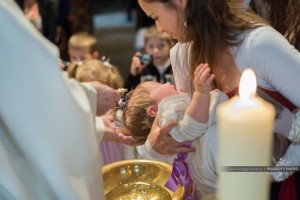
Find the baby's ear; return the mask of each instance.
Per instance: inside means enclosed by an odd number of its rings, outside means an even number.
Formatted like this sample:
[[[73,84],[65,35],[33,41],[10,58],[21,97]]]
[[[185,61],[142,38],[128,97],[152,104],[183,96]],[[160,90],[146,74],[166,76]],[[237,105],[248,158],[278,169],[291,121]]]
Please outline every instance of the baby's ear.
[[[147,114],[152,117],[155,117],[157,114],[157,109],[158,111],[157,105],[153,105],[147,108]]]

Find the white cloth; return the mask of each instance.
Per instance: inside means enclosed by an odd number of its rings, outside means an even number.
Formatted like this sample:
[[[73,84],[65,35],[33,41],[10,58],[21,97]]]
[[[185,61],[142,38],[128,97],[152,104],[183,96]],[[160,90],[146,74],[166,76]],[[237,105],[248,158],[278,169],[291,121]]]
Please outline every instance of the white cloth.
[[[25,18],[18,6],[11,0],[0,0],[0,19],[2,26],[0,33],[0,58],[1,62],[0,85],[1,98],[0,105],[0,158],[1,162],[0,169],[0,199],[45,200],[51,199],[94,200],[104,199],[101,169],[94,123],[94,119],[88,99],[83,89],[76,81],[64,80],[57,63],[58,50],[37,31],[32,26]],[[99,129],[99,134],[103,133],[103,129]]]

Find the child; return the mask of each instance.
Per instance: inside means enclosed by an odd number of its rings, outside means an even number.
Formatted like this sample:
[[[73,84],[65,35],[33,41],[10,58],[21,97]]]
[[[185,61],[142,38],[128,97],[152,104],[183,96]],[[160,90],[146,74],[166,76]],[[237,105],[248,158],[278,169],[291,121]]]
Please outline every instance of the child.
[[[145,33],[145,50],[146,54],[152,55],[152,62],[148,63],[143,63],[140,58],[142,54],[138,52],[133,56],[130,69],[130,73],[126,81],[125,86],[129,91],[133,89],[140,83],[146,81],[153,81],[163,83],[169,82],[174,83],[173,73],[172,70],[169,58],[169,54],[170,50],[174,43],[171,37],[166,33],[159,33],[155,26],[150,26]]]
[[[79,65],[73,78],[81,82],[97,81],[107,85],[116,90],[123,87],[123,81],[121,76],[117,68],[109,63],[107,59],[105,62],[95,59],[86,60],[80,65]],[[122,144],[114,143],[116,142],[101,141],[99,145],[100,152],[103,165],[118,161],[123,160],[123,148]],[[72,71],[68,71],[71,73],[72,75]]]
[[[104,62],[96,59],[90,59],[92,60],[87,60],[82,63],[78,68],[75,74],[74,78],[81,82],[84,82],[97,81],[107,85],[111,87],[111,88],[118,89],[123,87],[123,80],[117,68],[109,63],[108,60]],[[70,71],[69,71],[71,75],[74,72]]]
[[[200,69],[206,66],[198,66],[194,74],[200,73],[198,77],[194,76],[194,84],[195,90],[191,102],[189,97],[179,93],[173,89],[167,84],[162,85],[157,83],[149,82],[141,83],[136,89],[129,93],[127,106],[124,110],[123,119],[123,124],[139,142],[144,142],[152,126],[155,116],[156,116],[161,127],[166,122],[170,120],[174,120],[178,121],[178,125],[172,129],[169,133],[174,139],[180,142],[193,140],[192,145],[197,152],[188,154],[185,160],[187,164],[190,174],[196,184],[196,189],[197,197],[201,196],[205,198],[215,198],[216,187],[218,171],[218,141],[216,125],[216,108],[219,103],[225,101],[229,97],[218,90],[215,90],[210,93],[211,100],[209,102],[209,90],[199,91],[203,87],[208,89],[210,81],[203,82],[205,79],[205,75]],[[172,164],[177,155],[158,155],[152,148],[148,140],[144,145],[138,148],[139,157],[164,161]],[[291,145],[283,159],[289,161],[289,166],[298,166],[300,163],[300,157],[293,153],[299,147],[296,145]],[[273,179],[279,181],[289,176],[292,172],[272,172]],[[199,100],[199,94],[208,96],[208,99]],[[192,109],[198,116],[192,115],[188,111]],[[206,120],[197,120],[201,116]],[[194,101],[196,107],[192,107]]]
[[[135,90],[131,91],[127,96],[127,100],[128,102],[123,114],[123,124],[128,131],[133,134],[134,138],[140,142],[145,142],[149,133],[155,117],[158,114],[161,125],[171,120],[179,120],[178,127],[171,130],[170,135],[176,140],[180,142],[188,140],[192,140],[202,135],[206,130],[208,118],[208,112],[210,100],[211,83],[215,75],[210,74],[210,70],[207,64],[200,64],[195,72],[194,81],[195,91],[192,99],[186,94],[179,91],[175,90],[174,86],[169,83],[162,84],[157,82],[145,82],[138,85]]]
[[[207,64],[200,64],[195,71],[193,80],[195,91],[192,98],[187,94],[175,90],[174,86],[170,85],[169,83],[163,84],[152,82],[144,82],[137,86],[136,89],[127,94],[127,104],[123,114],[123,125],[132,134],[134,138],[142,143],[146,140],[151,128],[155,117],[157,118],[160,126],[171,120],[175,120],[179,123],[169,133],[173,138],[179,142],[196,140],[192,143],[196,143],[201,137],[208,142],[201,148],[197,148],[197,151],[193,154],[198,156],[192,159],[186,159],[185,161],[188,165],[189,171],[193,178],[196,174],[201,179],[205,176],[207,180],[207,174],[198,175],[199,172],[189,166],[192,165],[199,167],[205,166],[206,171],[208,171],[211,176],[206,183],[198,179],[194,179],[196,183],[196,191],[202,192],[206,184],[215,185],[215,178],[214,171],[210,166],[214,159],[213,155],[197,158],[208,151],[202,150],[208,145],[213,145],[210,141],[217,134],[206,134],[207,127],[211,125],[213,115],[209,115],[209,113],[214,113],[218,101],[222,101],[227,99],[226,95],[216,90],[211,93],[211,86],[214,75],[210,74],[210,69]],[[150,145],[146,143],[147,144],[137,148],[139,157],[165,161],[171,164],[176,159],[176,155],[160,157],[153,157],[142,154],[148,152]],[[213,193],[213,187],[208,187],[208,190],[204,190],[204,193]],[[199,165],[198,161],[202,162]]]
[[[68,52],[70,60],[70,63],[76,63],[84,61],[86,59],[96,59],[99,57],[99,53],[97,49],[97,39],[92,35],[86,32],[79,32],[74,34],[70,37],[70,38],[68,42]]]
[[[106,85],[116,90],[123,87],[123,80],[119,72],[118,68],[110,64],[108,60],[104,61],[99,60],[95,59],[90,59],[92,60],[85,60],[84,62],[80,63],[72,63],[69,68],[68,70],[68,74],[69,78],[73,78],[79,81],[80,82],[89,82],[96,81]],[[105,113],[108,114],[110,113]]]

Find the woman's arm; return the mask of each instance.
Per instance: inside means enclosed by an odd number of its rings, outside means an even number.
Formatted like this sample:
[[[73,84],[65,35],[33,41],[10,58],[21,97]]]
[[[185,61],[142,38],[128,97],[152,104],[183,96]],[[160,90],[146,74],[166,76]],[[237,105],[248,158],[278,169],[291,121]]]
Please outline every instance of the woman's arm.
[[[150,147],[157,153],[163,155],[168,155],[175,154],[181,152],[195,152],[195,149],[191,147],[186,147],[182,145],[184,145],[188,143],[189,142],[178,142],[172,138],[169,134],[170,130],[175,126],[178,124],[174,121],[171,121],[167,123],[161,127],[159,127],[158,123],[158,119],[156,118],[152,126],[152,128],[147,140],[146,145],[148,142],[149,146],[145,148],[151,149],[150,148]]]
[[[299,76],[300,72],[300,53],[279,33],[270,27],[260,27],[253,31],[246,37],[237,53],[236,63],[241,73],[245,68],[249,67],[253,68],[256,74],[258,85],[263,88],[272,91],[276,91],[280,93],[290,101],[297,107],[300,108],[300,88],[299,90],[300,80]]]

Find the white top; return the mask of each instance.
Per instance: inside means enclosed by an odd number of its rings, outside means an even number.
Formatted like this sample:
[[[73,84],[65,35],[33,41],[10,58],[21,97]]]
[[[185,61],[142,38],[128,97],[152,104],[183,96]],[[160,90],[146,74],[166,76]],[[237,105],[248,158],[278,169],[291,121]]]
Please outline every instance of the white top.
[[[186,93],[184,94],[176,94],[165,98],[160,101],[158,105],[158,109],[157,116],[159,121],[159,125],[161,126],[172,120],[176,120],[178,123],[176,127],[173,127],[169,133],[176,141],[181,142],[186,141],[193,140],[201,136],[206,132],[207,128],[207,123],[200,123],[188,115],[185,114],[185,110],[191,101],[191,96]]]
[[[77,82],[64,79],[57,62],[58,58],[58,49],[49,42],[30,24],[13,0],[0,0],[0,17],[2,24],[0,42],[0,58],[1,62],[0,85],[1,96],[0,107],[0,161],[0,199],[9,200],[13,199],[32,200],[68,199],[77,200],[95,200],[104,199],[101,168],[94,122],[95,118],[92,113],[91,106],[83,89]],[[92,92],[91,87],[86,90]],[[103,134],[103,129],[98,133]],[[95,94],[91,94],[95,99]]]
[[[231,49],[238,69],[242,72],[248,67],[251,67],[254,71],[256,75],[258,85],[263,88],[273,91],[277,91],[291,101],[295,106],[300,107],[300,94],[299,85],[300,81],[299,77],[300,71],[300,53],[279,33],[272,28],[267,26],[255,29],[247,35],[245,34],[244,42],[238,47]]]

